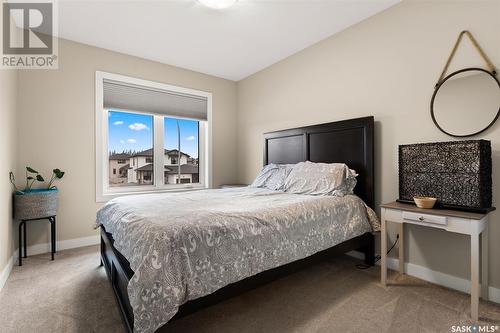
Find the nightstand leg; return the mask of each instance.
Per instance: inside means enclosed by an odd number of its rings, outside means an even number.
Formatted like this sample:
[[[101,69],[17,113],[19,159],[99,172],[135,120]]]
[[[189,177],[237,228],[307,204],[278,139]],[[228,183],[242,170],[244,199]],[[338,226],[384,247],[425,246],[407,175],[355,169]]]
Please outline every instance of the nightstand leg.
[[[21,266],[22,266],[22,251],[23,247],[22,246],[22,233],[24,221],[21,221],[19,224],[19,248],[18,265]]]
[[[488,288],[489,284],[488,271],[488,255],[489,251],[488,247],[489,229],[489,222],[487,222],[485,228],[481,234],[481,284],[482,288],[481,296],[483,300],[489,300],[489,292]]]
[[[471,317],[472,321],[477,322],[478,318],[479,291],[479,234],[473,233],[471,236],[471,298]]]
[[[55,217],[50,217],[49,220],[51,228],[51,260],[54,260],[54,254],[56,251],[56,246],[55,248],[56,242],[56,221]]]
[[[387,271],[387,241],[385,213],[385,209],[383,208],[382,207],[381,214],[381,282],[382,286],[386,287]]]
[[[400,274],[404,274],[405,273],[404,264],[404,223],[400,223],[399,228],[399,270]]]
[[[24,258],[27,258],[27,243],[26,220],[23,224],[23,240],[24,254]]]

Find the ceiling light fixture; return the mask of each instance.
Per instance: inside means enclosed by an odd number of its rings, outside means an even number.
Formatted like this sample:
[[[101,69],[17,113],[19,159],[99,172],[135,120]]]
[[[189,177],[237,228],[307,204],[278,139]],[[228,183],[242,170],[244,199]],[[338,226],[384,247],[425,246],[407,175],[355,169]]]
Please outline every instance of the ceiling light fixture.
[[[217,9],[225,9],[230,7],[235,4],[238,0],[198,0],[200,3],[210,8]]]

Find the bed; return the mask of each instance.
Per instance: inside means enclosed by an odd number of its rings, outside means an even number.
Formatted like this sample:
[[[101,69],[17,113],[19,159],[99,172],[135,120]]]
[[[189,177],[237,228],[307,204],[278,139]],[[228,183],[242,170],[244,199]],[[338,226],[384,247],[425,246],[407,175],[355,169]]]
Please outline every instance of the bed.
[[[98,222],[101,226],[101,262],[105,266],[128,331],[153,332],[165,323],[255,287],[335,253],[356,250],[364,251],[366,264],[374,265],[374,250],[373,229],[368,223],[365,204],[373,208],[373,116],[331,123],[266,133],[264,137],[264,163],[289,164],[304,161],[345,163],[359,173],[355,194],[342,197],[299,195],[257,188],[241,188],[195,191],[188,193],[153,194],[120,198],[109,203],[98,212]]]

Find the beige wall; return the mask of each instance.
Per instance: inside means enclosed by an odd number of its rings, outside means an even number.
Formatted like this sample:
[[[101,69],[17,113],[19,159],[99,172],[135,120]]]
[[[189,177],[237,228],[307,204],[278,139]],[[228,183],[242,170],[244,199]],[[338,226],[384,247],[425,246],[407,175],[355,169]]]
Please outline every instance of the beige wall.
[[[8,177],[9,171],[16,169],[16,128],[17,90],[18,74],[16,70],[0,70],[0,157],[0,255],[0,274],[6,266],[12,254],[14,248],[13,241],[12,196],[12,188]],[[0,30],[2,26],[3,14],[2,7],[0,5]]]
[[[0,167],[0,272],[3,270],[12,254],[13,248],[13,238],[12,201],[12,188],[8,177],[9,171],[16,169],[16,112],[17,90],[17,71],[9,70],[0,70],[0,119],[3,119],[0,123],[0,156],[2,156]]]
[[[95,145],[94,140],[95,114],[95,70],[104,71],[206,91],[213,92],[213,182],[215,186],[222,183],[234,182],[236,177],[235,165],[229,162],[236,160],[235,132],[236,86],[234,82],[142,59],[65,40],[59,40],[59,70],[32,70],[20,71],[19,78],[18,161],[18,175],[25,165],[30,165],[48,176],[53,168],[57,167],[67,172],[64,178],[58,185],[60,192],[60,208],[58,213],[57,240],[66,240],[95,235],[96,231],[92,229],[96,212],[101,205],[95,202]],[[48,223],[37,222],[29,225],[28,240],[29,245],[49,242],[49,234],[46,230]]]
[[[262,165],[262,132],[370,115],[374,115],[376,123],[376,197],[378,203],[394,200],[398,196],[397,149],[399,144],[454,140],[435,129],[429,114],[429,102],[436,82],[459,32],[464,29],[470,29],[496,66],[500,66],[500,1],[425,1],[405,2],[391,8],[278,63],[238,83],[238,181],[249,183]],[[468,238],[439,231],[433,231],[420,227],[411,227],[408,232],[407,261],[446,273],[465,278],[469,276],[468,258],[469,254]],[[500,263],[494,254],[500,253],[500,213],[496,212],[492,214],[490,238],[490,276],[493,287],[500,287]],[[479,137],[493,141],[493,195],[496,205],[500,205],[500,122]],[[483,61],[471,50],[469,41],[465,39],[463,48],[458,53],[454,68],[464,65],[483,66]]]

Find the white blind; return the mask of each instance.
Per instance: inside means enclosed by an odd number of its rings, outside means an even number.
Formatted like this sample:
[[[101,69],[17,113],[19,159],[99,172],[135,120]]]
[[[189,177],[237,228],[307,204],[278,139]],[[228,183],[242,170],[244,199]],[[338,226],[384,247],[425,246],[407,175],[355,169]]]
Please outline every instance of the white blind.
[[[207,98],[203,97],[157,89],[143,86],[135,85],[105,79],[103,84],[104,90],[104,107],[110,109],[114,108],[119,109],[156,113],[180,117],[191,118],[201,120],[207,120]]]

